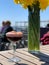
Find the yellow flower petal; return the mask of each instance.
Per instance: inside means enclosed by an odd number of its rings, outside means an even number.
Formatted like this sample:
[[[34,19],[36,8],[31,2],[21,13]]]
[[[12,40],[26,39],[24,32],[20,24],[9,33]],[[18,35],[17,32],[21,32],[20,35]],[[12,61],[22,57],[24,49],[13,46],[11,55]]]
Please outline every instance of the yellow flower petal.
[[[49,6],[49,0],[14,0],[14,3],[18,4],[19,3],[20,4],[25,8],[27,8],[28,5],[32,6],[32,4],[36,4],[36,1],[39,1],[40,5],[40,7],[39,5],[40,9],[44,10],[45,9]],[[22,5],[22,4],[23,4],[24,5]]]
[[[39,0],[40,4],[40,7],[42,10],[47,8],[48,4],[48,0]]]
[[[14,3],[17,4],[19,3],[19,0],[14,0]]]

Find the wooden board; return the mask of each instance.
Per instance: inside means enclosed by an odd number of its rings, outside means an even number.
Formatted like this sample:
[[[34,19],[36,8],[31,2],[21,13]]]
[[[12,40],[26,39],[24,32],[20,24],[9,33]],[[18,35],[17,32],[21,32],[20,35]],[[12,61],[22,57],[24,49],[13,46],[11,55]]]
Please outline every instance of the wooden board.
[[[0,63],[2,63],[4,65],[49,65],[49,45],[41,45],[40,48],[40,53],[38,54],[31,54],[29,53],[27,48],[16,49],[15,56],[21,59],[20,60],[18,63],[18,64],[15,62],[9,62],[8,59],[12,57],[13,57],[13,51],[12,50],[6,51],[4,51],[0,52]]]

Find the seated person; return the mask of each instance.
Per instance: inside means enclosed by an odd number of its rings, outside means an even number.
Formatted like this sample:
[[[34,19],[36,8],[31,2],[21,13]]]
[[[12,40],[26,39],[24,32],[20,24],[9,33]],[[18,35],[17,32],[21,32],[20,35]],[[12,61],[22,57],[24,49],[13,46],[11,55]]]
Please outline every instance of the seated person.
[[[49,31],[45,34],[44,35],[41,39],[41,41],[43,45],[48,44],[49,44]]]
[[[6,21],[6,26],[2,34],[4,35],[4,41],[6,41],[6,33],[14,30],[13,29],[11,26],[11,25],[10,21]]]
[[[2,22],[2,27],[0,31],[0,33],[2,33],[5,27],[5,21]]]
[[[4,42],[3,43],[0,50],[4,50],[5,48],[6,42],[9,42],[6,37],[6,33],[14,30],[13,29],[11,26],[11,25],[10,21],[6,21],[6,24],[4,29],[2,33],[3,36],[1,38],[2,41],[0,42]]]

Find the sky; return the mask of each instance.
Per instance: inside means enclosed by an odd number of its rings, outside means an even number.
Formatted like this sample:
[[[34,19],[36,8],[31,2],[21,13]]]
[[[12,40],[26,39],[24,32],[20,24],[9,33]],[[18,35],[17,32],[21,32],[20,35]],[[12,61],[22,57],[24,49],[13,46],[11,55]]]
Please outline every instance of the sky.
[[[0,27],[2,25],[2,21],[10,20],[13,26],[14,25],[15,25],[16,20],[17,22],[24,21],[28,21],[28,10],[21,7],[23,6],[19,5],[18,5],[13,2],[13,0],[0,0]],[[40,11],[40,19],[41,21],[45,21],[49,20],[49,6],[46,10],[42,11]]]

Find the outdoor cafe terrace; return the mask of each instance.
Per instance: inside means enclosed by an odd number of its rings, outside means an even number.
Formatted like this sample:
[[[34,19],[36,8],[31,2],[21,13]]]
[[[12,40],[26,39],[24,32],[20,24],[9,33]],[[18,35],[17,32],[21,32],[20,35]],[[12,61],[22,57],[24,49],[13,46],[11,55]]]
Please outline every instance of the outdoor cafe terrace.
[[[40,43],[40,53],[38,54],[32,54],[28,52],[28,43],[27,45],[28,41],[28,30],[27,26],[28,28],[27,24],[27,22],[25,26],[25,23],[22,27],[21,25],[20,28],[17,28],[19,27],[15,25],[15,28],[14,28],[17,32],[17,30],[20,31],[17,29],[20,29],[24,34],[23,38],[22,38],[21,42],[17,42],[21,45],[16,48],[15,56],[21,59],[20,60],[19,62],[10,62],[8,61],[10,57],[14,56],[13,55],[13,51],[12,48],[8,50],[0,51],[0,65],[49,65],[49,51],[48,53],[49,49],[49,44],[43,45]],[[40,27],[40,37],[41,37],[46,33],[49,31],[49,28],[45,27],[46,28]],[[21,23],[17,24],[20,25],[20,24]]]

